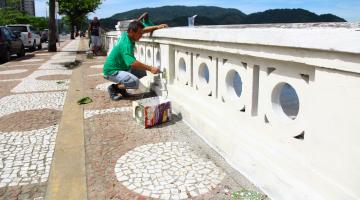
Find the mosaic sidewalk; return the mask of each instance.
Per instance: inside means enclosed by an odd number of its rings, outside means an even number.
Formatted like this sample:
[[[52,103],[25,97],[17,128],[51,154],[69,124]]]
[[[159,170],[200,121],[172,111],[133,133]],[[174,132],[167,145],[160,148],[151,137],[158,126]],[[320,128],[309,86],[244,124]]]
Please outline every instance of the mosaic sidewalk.
[[[55,141],[57,133],[66,94],[68,82],[72,72],[63,66],[60,70],[62,60],[65,58],[69,61],[74,61],[79,42],[78,40],[62,42],[60,50],[65,52],[50,53],[45,50],[28,53],[24,58],[12,60],[11,61],[0,65],[0,173],[0,199],[12,200],[13,199],[41,199],[45,197],[46,188],[55,147]],[[62,58],[58,58],[60,54]],[[57,66],[53,68],[50,66]]]

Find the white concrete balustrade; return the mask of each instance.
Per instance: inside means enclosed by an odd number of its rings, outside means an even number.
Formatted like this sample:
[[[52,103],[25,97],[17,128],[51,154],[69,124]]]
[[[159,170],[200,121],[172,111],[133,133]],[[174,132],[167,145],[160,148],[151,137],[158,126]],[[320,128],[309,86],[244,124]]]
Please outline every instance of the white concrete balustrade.
[[[285,26],[248,26],[177,28],[171,28],[155,31],[152,36],[145,36],[136,45],[135,54],[138,60],[147,64],[160,67],[165,74],[161,81],[159,76],[150,75],[141,81],[147,87],[152,87],[160,95],[167,96],[171,99],[175,112],[181,115],[184,121],[190,126],[210,145],[217,151],[235,168],[248,178],[272,199],[287,200],[344,199],[351,200],[360,199],[360,125],[358,116],[360,112],[360,24],[318,25],[314,24],[284,25]],[[108,34],[109,50],[115,44],[118,34]]]

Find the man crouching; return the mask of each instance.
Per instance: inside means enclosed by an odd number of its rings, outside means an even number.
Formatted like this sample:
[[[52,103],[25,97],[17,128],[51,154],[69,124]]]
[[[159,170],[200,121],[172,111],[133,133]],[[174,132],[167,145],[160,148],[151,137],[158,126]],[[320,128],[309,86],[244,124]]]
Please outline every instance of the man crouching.
[[[104,65],[103,70],[104,78],[113,82],[117,84],[109,85],[108,90],[111,100],[117,101],[121,99],[121,97],[129,97],[130,95],[125,89],[137,89],[139,86],[139,79],[146,76],[146,71],[150,71],[151,73],[156,74],[160,72],[158,68],[144,64],[136,60],[134,56],[134,52],[135,42],[140,40],[143,34],[159,29],[167,27],[166,25],[161,25],[148,27],[144,29],[144,25],[138,21],[134,21],[129,24],[127,32],[122,33],[121,37],[116,45],[112,50],[110,54],[107,58]],[[118,93],[122,94],[119,97]]]

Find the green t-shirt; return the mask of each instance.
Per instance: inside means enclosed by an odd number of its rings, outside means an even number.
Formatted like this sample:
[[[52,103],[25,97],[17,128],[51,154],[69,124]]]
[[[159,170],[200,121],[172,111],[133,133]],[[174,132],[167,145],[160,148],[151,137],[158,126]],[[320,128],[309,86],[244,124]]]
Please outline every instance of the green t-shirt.
[[[144,26],[145,27],[154,26],[155,24],[149,19],[145,20],[144,18],[141,22]]]
[[[135,42],[131,41],[129,37],[127,32],[123,32],[117,43],[113,48],[110,54],[107,58],[104,65],[103,70],[103,74],[107,76],[112,75],[119,71],[129,71],[131,67],[131,65],[137,60],[134,56],[134,50]]]

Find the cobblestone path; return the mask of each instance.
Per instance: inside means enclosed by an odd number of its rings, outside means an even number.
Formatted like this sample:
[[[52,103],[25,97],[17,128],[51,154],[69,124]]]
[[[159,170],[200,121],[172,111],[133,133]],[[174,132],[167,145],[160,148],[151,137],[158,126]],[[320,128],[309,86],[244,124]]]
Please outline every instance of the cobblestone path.
[[[58,125],[60,120],[70,76],[72,71],[64,67],[64,62],[73,62],[76,56],[79,40],[67,41],[60,46],[62,52],[54,53],[49,53],[45,50],[28,53],[24,58],[13,60],[7,63],[0,65],[0,199],[41,199],[45,197],[46,188],[55,146],[55,141],[58,129]]]

